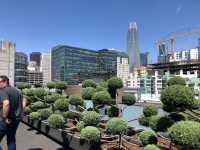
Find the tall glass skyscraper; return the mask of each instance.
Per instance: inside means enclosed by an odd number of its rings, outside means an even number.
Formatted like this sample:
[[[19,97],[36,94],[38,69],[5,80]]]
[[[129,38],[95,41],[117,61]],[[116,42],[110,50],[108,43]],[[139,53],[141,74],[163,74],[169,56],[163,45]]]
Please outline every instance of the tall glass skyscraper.
[[[136,68],[140,67],[140,55],[139,46],[138,35],[138,31],[136,22],[133,22],[129,23],[129,25],[127,39],[127,48],[129,59],[129,64],[131,73],[135,67]]]

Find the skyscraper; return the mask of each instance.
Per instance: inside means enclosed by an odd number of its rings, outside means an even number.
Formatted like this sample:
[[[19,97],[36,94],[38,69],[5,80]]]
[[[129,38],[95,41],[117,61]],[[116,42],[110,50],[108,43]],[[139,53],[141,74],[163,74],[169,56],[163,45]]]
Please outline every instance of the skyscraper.
[[[13,85],[14,85],[15,68],[15,50],[16,48],[15,43],[9,41],[1,40],[0,43],[0,75],[4,75],[8,76],[10,80],[10,84]]]
[[[41,61],[41,53],[39,52],[32,52],[30,55],[30,61],[35,61],[38,67],[40,67]]]
[[[140,66],[140,54],[139,47],[138,34],[138,30],[136,22],[133,22],[129,23],[129,25],[127,39],[127,49],[129,57],[130,70],[132,73],[134,67],[135,68],[141,67]]]
[[[41,71],[43,74],[43,84],[46,84],[51,81],[51,53],[49,52],[43,52],[41,56],[41,65],[40,69],[41,67]]]

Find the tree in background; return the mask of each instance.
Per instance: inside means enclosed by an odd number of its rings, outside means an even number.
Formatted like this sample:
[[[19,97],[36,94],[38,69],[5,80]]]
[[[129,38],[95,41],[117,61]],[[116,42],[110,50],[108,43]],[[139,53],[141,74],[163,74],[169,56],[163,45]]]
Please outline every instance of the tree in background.
[[[108,91],[113,99],[117,98],[116,97],[116,93],[117,89],[119,89],[123,87],[123,83],[121,79],[117,77],[113,77],[109,79],[108,82]]]

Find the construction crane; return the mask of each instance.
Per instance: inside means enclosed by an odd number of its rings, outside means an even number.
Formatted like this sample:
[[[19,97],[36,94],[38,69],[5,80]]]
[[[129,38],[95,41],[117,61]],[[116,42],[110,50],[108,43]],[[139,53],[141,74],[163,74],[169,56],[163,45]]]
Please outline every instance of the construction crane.
[[[194,28],[186,30],[179,32],[173,32],[169,33],[167,37],[166,38],[162,38],[156,41],[156,44],[159,50],[159,54],[164,55],[162,56],[167,56],[173,53],[175,49],[174,48],[174,44],[176,39],[185,37],[192,36],[196,34],[200,34],[200,27],[196,27],[198,28]]]

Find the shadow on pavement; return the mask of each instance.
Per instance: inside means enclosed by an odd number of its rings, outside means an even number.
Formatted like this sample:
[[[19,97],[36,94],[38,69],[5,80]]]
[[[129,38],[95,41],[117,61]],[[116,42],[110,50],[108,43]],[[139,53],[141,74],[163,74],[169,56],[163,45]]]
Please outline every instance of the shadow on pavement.
[[[30,150],[44,150],[41,148],[29,148],[31,149],[27,149]]]

